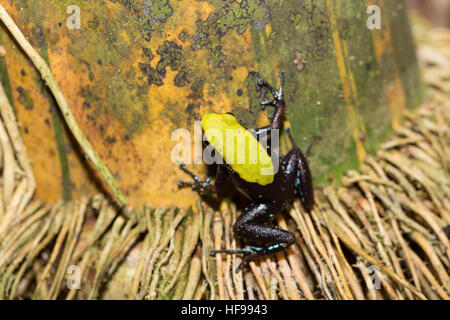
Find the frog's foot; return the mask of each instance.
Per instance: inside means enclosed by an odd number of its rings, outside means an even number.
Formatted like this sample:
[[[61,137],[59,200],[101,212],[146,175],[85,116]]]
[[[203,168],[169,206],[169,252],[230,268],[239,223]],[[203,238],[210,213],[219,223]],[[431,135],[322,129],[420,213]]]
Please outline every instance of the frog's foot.
[[[210,183],[213,177],[209,177],[205,180],[203,180],[188,169],[187,168],[184,164],[179,164],[179,168],[188,174],[193,178],[194,182],[187,182],[179,180],[178,181],[178,186],[181,187],[190,187],[201,194],[202,195],[210,195],[214,193],[215,193],[215,186]]]
[[[244,256],[242,260],[236,269],[236,273],[237,272],[241,271],[245,263],[246,263],[250,260],[258,256],[258,255],[257,251],[259,247],[247,246],[245,248],[236,250],[211,250],[211,256],[215,257],[214,256],[219,253],[230,254],[243,254]]]
[[[290,244],[281,242],[277,243],[267,246],[257,246],[247,245],[245,248],[236,250],[211,250],[211,256],[214,256],[219,253],[232,254],[242,254],[244,255],[241,262],[236,269],[236,273],[243,269],[244,264],[258,257],[270,255],[274,254],[290,246]]]
[[[286,132],[292,145],[292,147],[296,147],[296,144],[292,135],[290,128],[285,128],[285,132]]]
[[[308,158],[312,149],[313,146],[316,142],[321,140],[323,138],[319,136],[314,136],[312,140],[313,141],[308,144],[305,154],[306,158]],[[288,135],[289,138],[293,147],[297,146],[296,145],[292,136],[290,128],[286,128],[285,130]]]
[[[281,73],[280,74],[280,86],[279,90],[275,90],[267,81],[263,79],[259,79],[258,81],[258,85],[263,86],[270,90],[274,98],[274,100],[265,101],[261,103],[261,108],[264,109],[268,106],[276,106],[277,102],[278,101],[283,99],[283,88],[285,80],[285,73],[283,72]]]
[[[312,148],[316,142],[320,141],[321,139],[322,141],[322,137],[318,136],[314,136],[312,140],[313,141],[309,143],[306,150],[305,156],[308,158],[312,149]]]

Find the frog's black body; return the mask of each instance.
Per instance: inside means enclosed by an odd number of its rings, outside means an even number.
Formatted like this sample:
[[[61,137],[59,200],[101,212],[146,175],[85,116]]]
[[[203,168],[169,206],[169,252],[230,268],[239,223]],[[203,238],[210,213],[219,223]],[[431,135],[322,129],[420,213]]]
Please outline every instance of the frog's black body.
[[[221,252],[230,253],[243,253],[246,260],[253,257],[272,254],[281,251],[294,243],[295,239],[292,233],[279,228],[271,223],[276,214],[282,211],[286,204],[293,200],[297,193],[305,209],[310,212],[314,202],[312,179],[306,157],[299,148],[294,146],[288,154],[279,159],[278,170],[275,174],[273,182],[267,185],[262,185],[243,180],[229,165],[225,164],[218,165],[216,177],[214,185],[210,184],[211,177],[204,181],[196,176],[183,165],[179,167],[192,176],[195,182],[189,183],[179,181],[179,186],[191,186],[202,195],[211,195],[219,192],[227,177],[239,191],[251,201],[250,205],[246,208],[243,213],[237,220],[234,226],[234,234],[250,244],[240,250],[229,250],[213,251],[212,254]],[[275,109],[270,126],[255,130],[258,138],[261,134],[270,137],[270,131],[274,129],[281,129],[284,114],[286,110],[286,105],[282,95],[282,83],[279,91],[274,90],[266,81],[260,79],[259,84],[268,87],[274,96],[275,100],[262,103],[262,106],[273,105]],[[289,135],[293,144],[293,138]],[[281,78],[283,83],[284,74]]]
[[[235,187],[245,196],[254,202],[278,202],[285,203],[294,199],[296,191],[300,197],[305,208],[309,212],[313,204],[313,191],[311,183],[312,179],[306,158],[298,147],[294,147],[291,151],[280,160],[280,170],[274,175],[274,180],[271,184],[263,186],[256,183],[251,183],[244,180],[228,165],[221,165],[221,170],[225,170],[228,177]],[[302,184],[302,193],[298,191],[299,184]]]

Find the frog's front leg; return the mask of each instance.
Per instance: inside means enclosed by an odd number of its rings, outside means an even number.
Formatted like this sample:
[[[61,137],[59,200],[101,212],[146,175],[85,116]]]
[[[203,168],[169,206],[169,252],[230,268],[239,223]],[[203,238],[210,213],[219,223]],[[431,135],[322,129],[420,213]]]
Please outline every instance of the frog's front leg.
[[[280,129],[283,121],[283,116],[287,109],[285,101],[283,95],[283,88],[285,80],[285,74],[280,72],[280,86],[279,90],[275,90],[267,81],[263,79],[259,79],[258,84],[267,88],[270,90],[274,98],[274,100],[265,101],[261,103],[262,110],[269,106],[274,106],[276,111],[270,116],[271,120],[271,125],[268,127],[271,129]]]
[[[274,97],[274,100],[266,101],[261,103],[262,109],[269,105],[273,105],[275,108],[274,112],[268,117],[271,119],[271,124],[267,126],[256,129],[254,132],[258,141],[262,142],[267,148],[268,153],[271,154],[269,144],[271,144],[272,130],[280,130],[282,126],[283,118],[286,111],[287,110],[285,101],[283,95],[283,88],[285,76],[282,72],[280,76],[281,81],[280,88],[277,92],[266,80],[260,79],[257,83],[270,89]]]
[[[252,203],[237,220],[234,226],[234,234],[241,239],[255,245],[248,245],[244,248],[239,250],[214,250],[210,253],[214,255],[217,253],[240,254],[244,254],[244,258],[240,266],[238,266],[237,271],[241,269],[243,263],[251,259],[262,256],[271,255],[283,250],[293,244],[295,241],[294,235],[290,232],[270,224],[274,217],[282,208],[280,204],[266,203],[256,204]]]
[[[188,174],[193,178],[194,182],[186,182],[179,180],[177,185],[180,187],[191,187],[201,195],[206,196],[211,196],[220,193],[221,189],[226,178],[226,174],[220,165],[217,166],[216,178],[214,184],[211,184],[212,176],[209,177],[205,180],[203,180],[188,169],[185,164],[180,164],[179,168]]]

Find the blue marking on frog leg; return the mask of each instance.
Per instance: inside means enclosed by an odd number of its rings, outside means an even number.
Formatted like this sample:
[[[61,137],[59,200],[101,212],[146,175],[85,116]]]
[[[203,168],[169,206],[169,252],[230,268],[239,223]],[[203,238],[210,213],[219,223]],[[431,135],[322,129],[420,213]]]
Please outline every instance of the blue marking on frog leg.
[[[287,244],[283,242],[279,242],[270,245],[266,247],[258,246],[253,246],[249,245],[245,247],[248,248],[252,251],[253,254],[261,254],[263,255],[270,254],[274,251],[278,250],[279,249],[283,249],[287,247]]]
[[[266,250],[269,252],[280,248],[285,248],[286,244],[284,243],[275,243],[277,244],[273,244],[269,246],[268,246]]]
[[[301,172],[299,169],[297,172],[297,178],[295,180],[295,186],[297,189],[300,198],[303,204],[304,202],[305,204],[306,200],[304,196],[304,195],[299,187],[301,183]]]
[[[245,247],[248,248],[248,249],[256,252],[260,252],[265,249],[263,248],[265,247],[262,247],[249,245]]]
[[[298,187],[301,183],[301,171],[299,170],[297,170],[297,176],[295,180],[295,187],[298,188]]]
[[[265,110],[267,106],[276,106],[276,100],[268,100],[270,101],[265,101],[261,102],[261,110]]]

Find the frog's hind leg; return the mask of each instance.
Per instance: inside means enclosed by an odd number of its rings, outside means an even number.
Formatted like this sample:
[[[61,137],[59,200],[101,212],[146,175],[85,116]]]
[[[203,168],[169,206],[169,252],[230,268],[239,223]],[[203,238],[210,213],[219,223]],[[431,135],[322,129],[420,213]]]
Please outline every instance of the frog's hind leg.
[[[246,208],[244,212],[237,220],[234,226],[234,233],[239,238],[255,245],[248,245],[244,248],[239,250],[222,250],[212,251],[211,254],[214,255],[217,253],[238,254],[244,254],[244,258],[240,266],[238,266],[237,270],[241,269],[243,263],[251,259],[261,256],[271,255],[283,250],[293,244],[295,241],[293,234],[269,223],[274,218],[275,214],[281,211],[281,206],[270,203],[264,203],[262,204],[253,204]]]
[[[281,167],[285,176],[287,182],[287,186],[295,187],[303,205],[306,211],[310,212],[314,204],[314,192],[311,173],[308,165],[307,158],[311,148],[312,142],[308,147],[306,155],[302,153],[300,148],[296,147],[292,136],[289,130],[286,130],[293,145],[293,147],[289,153],[284,157]]]

